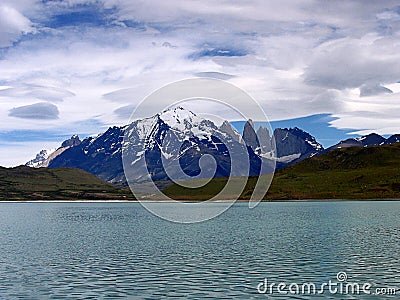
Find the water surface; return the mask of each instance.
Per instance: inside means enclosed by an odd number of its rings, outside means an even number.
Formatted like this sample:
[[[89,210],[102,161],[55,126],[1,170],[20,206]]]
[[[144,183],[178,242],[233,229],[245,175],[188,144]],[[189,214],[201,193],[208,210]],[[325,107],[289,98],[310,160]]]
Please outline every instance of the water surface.
[[[320,283],[336,278],[337,272],[346,272],[351,281],[366,281],[376,286],[400,286],[400,216],[400,202],[317,202],[263,203],[254,209],[249,209],[247,203],[239,203],[217,218],[199,224],[178,224],[165,221],[150,214],[137,203],[0,203],[0,299],[167,299],[181,296],[190,299],[235,299],[268,298],[257,293],[257,286],[265,277],[271,282],[311,282]],[[347,298],[342,295],[325,295],[324,298]],[[307,297],[297,295],[292,298],[303,299]]]

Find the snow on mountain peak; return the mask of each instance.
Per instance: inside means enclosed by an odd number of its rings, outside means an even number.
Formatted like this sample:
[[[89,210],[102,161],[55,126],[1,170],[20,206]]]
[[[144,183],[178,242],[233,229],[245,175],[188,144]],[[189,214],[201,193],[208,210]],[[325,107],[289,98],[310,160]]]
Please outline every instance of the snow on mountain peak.
[[[188,110],[181,107],[177,107],[175,108],[171,108],[164,111],[151,117],[146,118],[137,120],[129,125],[129,127],[125,127],[124,130],[128,130],[128,136],[137,136],[139,140],[143,140],[148,139],[150,135],[154,134],[157,130],[156,128],[160,125],[160,121],[165,124],[171,129],[185,134],[194,134],[200,130],[205,120],[192,112]]]
[[[150,132],[151,132],[151,128],[153,128],[157,122],[157,118],[158,117],[155,116],[147,118],[140,120],[139,120],[133,123],[135,126],[129,130],[129,135],[131,135],[135,132],[139,138],[140,140],[145,139]],[[126,128],[127,129],[130,127]]]
[[[171,109],[164,110],[161,114],[159,114],[159,118],[166,123],[170,128],[177,129],[181,131],[185,131],[185,129],[190,129],[191,126],[195,125],[196,123],[198,123],[202,121],[202,118],[199,117],[195,114],[194,113],[181,107],[171,108]],[[189,125],[190,127],[189,128],[187,128],[188,124],[191,124]]]
[[[35,168],[43,167],[47,167],[46,162],[49,157],[56,149],[43,149],[38,154],[37,153],[35,157],[24,165]]]

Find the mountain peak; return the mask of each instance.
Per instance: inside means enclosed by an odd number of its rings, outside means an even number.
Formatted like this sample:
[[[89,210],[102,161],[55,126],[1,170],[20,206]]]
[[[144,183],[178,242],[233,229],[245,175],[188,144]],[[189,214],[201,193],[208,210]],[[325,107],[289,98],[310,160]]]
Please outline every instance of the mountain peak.
[[[157,115],[161,116],[173,114],[179,116],[185,116],[189,115],[196,116],[196,114],[189,110],[181,106],[177,106],[177,107],[168,108],[164,110],[159,114]]]
[[[383,137],[375,133],[370,133],[370,134],[354,139],[359,142],[364,146],[381,145],[383,145],[386,141],[387,140]]]
[[[254,130],[254,124],[252,119],[248,119],[246,123],[245,125],[245,127],[247,123],[248,126],[251,126]]]
[[[71,147],[78,146],[81,142],[81,141],[78,135],[74,134],[76,135],[72,135],[70,139],[65,140],[61,145],[61,147],[65,148],[66,147]]]
[[[192,124],[200,122],[202,119],[195,114],[191,111],[184,108],[180,106],[176,107],[167,109],[157,115],[159,118],[171,128],[172,128],[180,130],[185,130],[187,126],[187,124]]]
[[[45,166],[45,162],[48,158],[51,153],[55,151],[55,149],[51,149],[47,150],[48,149],[43,149],[37,154],[36,154],[35,158],[34,158],[25,164],[25,166],[32,167],[36,168]]]
[[[294,132],[299,132],[304,133],[305,131],[296,126],[292,128],[289,128],[288,130],[293,133]]]
[[[227,120],[225,120],[219,128],[221,131],[227,134],[233,138],[234,140],[239,142],[242,140],[242,136],[237,132]]]
[[[400,142],[400,134],[395,134],[391,136],[386,140],[386,144],[392,144]]]
[[[247,146],[251,147],[254,151],[258,146],[259,148],[259,143],[254,127],[253,121],[250,119],[245,123],[243,133],[243,139]]]

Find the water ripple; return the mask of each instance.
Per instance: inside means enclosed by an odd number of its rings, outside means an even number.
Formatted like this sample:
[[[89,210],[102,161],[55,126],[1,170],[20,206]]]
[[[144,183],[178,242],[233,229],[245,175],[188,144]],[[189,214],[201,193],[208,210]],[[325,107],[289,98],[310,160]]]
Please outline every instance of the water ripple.
[[[0,299],[166,299],[182,297],[189,299],[251,299],[266,298],[257,293],[257,284],[266,278],[272,282],[310,282],[321,283],[335,278],[337,271],[346,272],[351,280],[368,282],[380,286],[400,286],[400,264],[397,257],[400,252],[400,204],[396,202],[365,202],[322,203],[264,203],[250,211],[245,204],[238,204],[218,218],[203,223],[182,225],[164,221],[151,215],[138,204],[107,203],[85,204],[80,203],[34,204],[2,204],[0,212],[0,294]],[[293,294],[292,299],[305,299]],[[346,298],[330,295],[331,299]]]

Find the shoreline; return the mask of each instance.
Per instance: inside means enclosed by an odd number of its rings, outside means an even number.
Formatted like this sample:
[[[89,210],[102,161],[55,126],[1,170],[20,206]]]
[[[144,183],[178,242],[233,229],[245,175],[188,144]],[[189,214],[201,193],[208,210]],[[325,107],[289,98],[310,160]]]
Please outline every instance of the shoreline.
[[[179,200],[175,201],[167,200],[140,200],[142,201],[134,200],[89,200],[82,199],[78,200],[12,200],[0,201],[0,205],[2,203],[142,203],[140,202],[149,203],[173,203],[177,202],[186,203],[191,203],[206,202],[201,200]],[[400,201],[400,198],[388,198],[384,199],[380,198],[373,199],[287,199],[283,200],[277,199],[271,200],[273,199],[263,200],[259,202],[259,203],[300,202],[350,202],[352,201],[357,202],[372,201],[377,202],[381,201],[383,202]],[[227,203],[231,202],[236,203],[244,203],[250,201],[241,199],[239,200],[217,200],[207,203]]]

